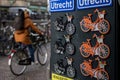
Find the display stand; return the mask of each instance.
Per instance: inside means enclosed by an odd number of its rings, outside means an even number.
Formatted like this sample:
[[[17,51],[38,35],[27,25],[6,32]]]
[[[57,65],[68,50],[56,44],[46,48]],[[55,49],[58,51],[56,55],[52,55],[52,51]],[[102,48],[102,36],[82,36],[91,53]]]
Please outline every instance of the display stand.
[[[92,2],[88,0],[90,2],[83,2],[87,0],[68,0],[70,1],[64,0],[50,0],[51,21],[52,32],[51,47],[51,58],[50,60],[51,80],[118,80],[117,77],[118,73],[117,71],[118,67],[117,63],[118,57],[117,59],[118,53],[118,28],[119,24],[118,19],[118,4],[116,0],[102,0],[98,3],[93,0],[93,2]],[[67,7],[63,6],[66,4]],[[99,0],[95,0],[97,1],[99,1]]]

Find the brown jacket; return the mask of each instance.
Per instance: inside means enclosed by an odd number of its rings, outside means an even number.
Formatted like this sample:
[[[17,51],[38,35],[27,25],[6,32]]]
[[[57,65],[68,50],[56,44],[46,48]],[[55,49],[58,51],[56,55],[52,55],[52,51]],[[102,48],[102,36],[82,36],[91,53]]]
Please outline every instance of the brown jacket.
[[[30,39],[29,34],[30,33],[28,29],[31,28],[33,29],[31,30],[33,30],[39,34],[41,34],[41,31],[34,25],[32,21],[29,17],[29,14],[25,13],[24,27],[26,29],[22,30],[18,30],[14,32],[14,37],[16,42],[22,42],[24,44],[31,44],[32,43]]]

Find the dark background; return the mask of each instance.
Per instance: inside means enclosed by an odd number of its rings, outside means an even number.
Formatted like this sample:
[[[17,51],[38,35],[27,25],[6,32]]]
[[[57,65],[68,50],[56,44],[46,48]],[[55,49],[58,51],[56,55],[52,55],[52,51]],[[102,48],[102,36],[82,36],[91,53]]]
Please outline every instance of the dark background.
[[[86,77],[81,74],[79,66],[83,61],[84,60],[92,59],[93,60],[96,58],[91,56],[88,58],[83,58],[80,53],[79,48],[84,40],[85,42],[86,40],[86,39],[90,38],[93,45],[94,47],[95,41],[97,39],[92,39],[93,34],[96,33],[98,35],[102,35],[97,31],[98,32],[94,32],[90,31],[86,33],[81,30],[79,22],[83,19],[83,16],[88,16],[86,15],[90,13],[93,14],[92,19],[94,21],[96,20],[97,16],[98,15],[93,13],[96,8],[89,8],[91,9],[79,10],[75,9],[74,11],[64,12],[56,12],[52,13],[51,18],[52,33],[51,52],[52,50],[51,55],[51,73],[53,72],[54,74],[54,71],[53,64],[57,62],[56,61],[60,59],[66,57],[64,56],[69,56],[73,58],[74,59],[73,66],[76,70],[76,75],[74,79],[75,80],[96,80],[96,78]],[[113,0],[113,5],[108,7],[100,7],[96,9],[99,9],[100,11],[105,10],[106,12],[105,19],[109,21],[110,25],[110,29],[109,33],[104,35],[105,36],[104,41],[105,44],[109,46],[110,50],[110,56],[105,60],[107,63],[107,67],[106,65],[105,69],[108,73],[110,78],[110,80],[118,80],[117,77],[117,70],[118,64],[117,66],[118,62],[117,60],[118,58],[118,35],[119,37],[118,32],[119,32],[118,30],[119,24],[117,23],[119,23],[117,19],[118,19],[118,10],[117,1],[115,0]],[[74,55],[71,56],[71,55],[64,53],[66,54],[60,55],[56,54],[53,50],[54,48],[54,44],[57,39],[61,38],[63,40],[63,44],[65,43],[65,39],[63,37],[64,34],[66,34],[66,31],[62,32],[59,32],[54,29],[54,26],[53,21],[54,23],[56,18],[61,16],[64,17],[64,21],[65,23],[66,19],[65,13],[68,13],[74,16],[73,23],[75,26],[76,27],[76,31],[74,35],[72,35],[72,37],[71,41],[75,46],[76,50]],[[97,62],[93,63],[93,67],[96,67],[96,63]],[[67,75],[62,75],[65,76]],[[74,1],[76,2],[76,0]],[[76,3],[74,4],[76,5]]]

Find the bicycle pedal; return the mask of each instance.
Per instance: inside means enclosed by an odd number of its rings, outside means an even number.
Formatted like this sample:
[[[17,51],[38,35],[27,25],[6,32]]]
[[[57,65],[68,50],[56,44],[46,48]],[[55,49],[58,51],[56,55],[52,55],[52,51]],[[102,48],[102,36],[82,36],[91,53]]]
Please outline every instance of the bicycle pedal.
[[[21,65],[31,65],[31,60],[27,59],[28,60],[20,60],[18,64]]]

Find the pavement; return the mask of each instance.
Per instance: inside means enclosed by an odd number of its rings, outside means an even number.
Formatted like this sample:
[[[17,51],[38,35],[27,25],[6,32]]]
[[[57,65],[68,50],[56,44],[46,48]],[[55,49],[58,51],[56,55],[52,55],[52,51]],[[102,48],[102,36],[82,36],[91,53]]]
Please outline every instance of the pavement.
[[[35,65],[29,65],[26,70],[22,75],[18,76],[16,76],[12,74],[8,65],[8,58],[9,57],[0,55],[0,80],[50,80],[50,53],[51,55],[50,51],[51,53],[50,48],[50,43],[47,43],[46,45],[48,52],[48,59],[47,64],[43,66],[39,64],[37,65],[33,64]]]

